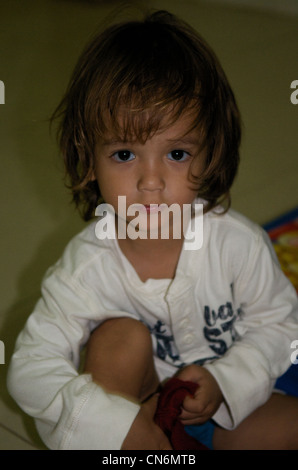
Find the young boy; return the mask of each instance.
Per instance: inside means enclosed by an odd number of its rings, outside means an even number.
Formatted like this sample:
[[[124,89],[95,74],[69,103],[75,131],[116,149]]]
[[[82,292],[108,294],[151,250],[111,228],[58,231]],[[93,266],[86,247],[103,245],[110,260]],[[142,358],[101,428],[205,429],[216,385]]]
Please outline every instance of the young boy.
[[[157,399],[156,391],[160,383],[176,374],[180,379],[198,383],[197,393],[184,399],[180,418],[204,445],[217,449],[267,449],[298,448],[298,399],[273,392],[275,381],[290,366],[291,344],[298,336],[297,296],[293,288],[281,272],[268,239],[261,228],[229,209],[229,191],[237,171],[239,158],[240,120],[235,99],[222,68],[210,48],[190,27],[167,12],[156,12],[143,20],[112,26],[94,39],[81,56],[64,99],[55,115],[62,116],[60,143],[75,202],[88,221],[101,201],[105,203],[107,226],[115,228],[107,233],[97,219],[70,242],[60,260],[46,274],[42,287],[42,296],[19,337],[10,367],[8,384],[11,394],[24,410],[35,418],[38,431],[48,447],[54,449],[172,449],[169,440],[154,421]],[[189,230],[198,221],[197,204],[204,204],[203,243],[200,249],[189,249]],[[88,344],[83,374],[78,372],[81,348]],[[127,208],[138,208],[137,223],[134,210],[120,211],[119,202],[124,196]],[[181,209],[179,221],[173,212],[165,210],[172,207]],[[188,223],[184,208],[192,208],[192,216]],[[175,236],[178,227],[182,236]],[[161,236],[166,227],[167,237]]]

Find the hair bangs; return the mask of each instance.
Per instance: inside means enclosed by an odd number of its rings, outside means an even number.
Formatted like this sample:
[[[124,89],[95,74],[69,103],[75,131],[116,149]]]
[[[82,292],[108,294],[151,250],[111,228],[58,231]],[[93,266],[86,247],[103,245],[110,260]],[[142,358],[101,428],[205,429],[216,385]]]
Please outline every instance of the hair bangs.
[[[195,113],[198,107],[193,105],[193,100],[180,99],[169,96],[160,96],[158,100],[152,101],[146,97],[140,100],[140,96],[129,97],[124,95],[120,102],[116,102],[116,106],[111,109],[107,109],[102,113],[105,117],[103,126],[101,114],[97,116],[97,121],[95,124],[97,138],[103,138],[107,135],[113,135],[118,137],[124,141],[134,141],[145,142],[157,132],[161,132],[172,126],[184,112]],[[194,114],[193,119],[193,124],[188,132],[192,130],[196,125],[198,120],[198,116]],[[157,93],[153,96],[157,97]]]

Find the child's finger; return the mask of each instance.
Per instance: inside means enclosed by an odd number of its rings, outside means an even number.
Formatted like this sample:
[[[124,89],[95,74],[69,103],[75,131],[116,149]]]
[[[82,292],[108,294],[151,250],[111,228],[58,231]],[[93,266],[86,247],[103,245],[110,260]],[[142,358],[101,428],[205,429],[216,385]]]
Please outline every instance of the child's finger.
[[[183,425],[201,424],[207,420],[208,418],[209,417],[204,414],[205,413],[198,415],[198,413],[195,413],[184,410],[183,409],[179,417],[180,420]]]
[[[198,415],[197,413],[193,413],[185,410],[183,409],[181,412],[180,416],[179,414],[179,419],[182,420],[188,420],[193,419],[197,417],[198,417]]]
[[[204,400],[198,399],[198,397],[196,397],[186,396],[183,402],[183,407],[182,405],[183,410],[187,411],[187,412],[199,414],[203,412],[206,406],[206,404]]]

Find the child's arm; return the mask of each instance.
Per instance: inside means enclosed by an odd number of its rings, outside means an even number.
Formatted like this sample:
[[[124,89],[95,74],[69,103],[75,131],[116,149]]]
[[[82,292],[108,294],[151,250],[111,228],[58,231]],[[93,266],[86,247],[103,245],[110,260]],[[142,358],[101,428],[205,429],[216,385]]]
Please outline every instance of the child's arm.
[[[78,285],[74,285],[67,279],[67,273],[58,271],[48,277],[43,284],[43,297],[38,303],[17,341],[16,348],[10,364],[8,375],[8,387],[11,394],[22,409],[35,419],[37,428],[42,439],[50,449],[120,449],[121,445],[140,409],[139,404],[119,396],[106,393],[103,389],[92,381],[91,375],[78,373],[80,354],[80,347],[84,345],[90,334],[90,329],[96,320],[94,310],[99,321],[105,310],[98,302],[93,308],[91,297]],[[121,316],[121,312],[106,312],[106,315]]]
[[[241,312],[233,325],[236,339],[230,348],[221,356],[204,366],[212,375],[220,388],[224,398],[218,409],[213,417],[218,424],[227,429],[233,429],[246,417],[268,400],[272,393],[276,381],[287,369],[291,364],[291,344],[298,336],[298,312],[297,295],[293,287],[281,272],[278,262],[275,257],[270,241],[264,232],[259,231],[254,244],[248,246],[245,252],[239,241],[239,246],[234,242],[233,252],[234,258],[234,269],[237,274],[233,281],[233,292],[235,304],[241,306]]]

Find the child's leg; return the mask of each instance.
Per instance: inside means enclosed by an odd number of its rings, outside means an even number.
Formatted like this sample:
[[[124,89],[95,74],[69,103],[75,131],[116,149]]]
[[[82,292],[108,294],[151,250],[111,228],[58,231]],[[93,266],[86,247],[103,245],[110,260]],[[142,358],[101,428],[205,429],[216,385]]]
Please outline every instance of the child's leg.
[[[273,393],[269,401],[256,410],[247,418],[233,431],[228,431],[220,428],[216,428],[214,433],[213,442],[214,449],[225,449],[234,450],[238,449],[245,450],[283,450],[287,449],[298,450],[298,398],[277,393]]]
[[[95,382],[97,382],[109,392],[119,394],[130,399],[135,399],[140,402],[156,391],[159,384],[158,378],[154,367],[151,337],[149,331],[141,322],[128,318],[119,318],[106,321],[94,331],[89,340],[86,353],[85,372],[91,373]],[[154,422],[154,415],[157,404],[157,394],[153,396],[140,406],[140,410],[132,424],[124,440],[121,448],[125,450],[171,450],[170,443],[162,431]]]
[[[128,397],[132,397],[141,401],[156,390],[159,384],[157,375],[154,368],[151,336],[148,329],[139,321],[129,318],[117,318],[106,321],[92,333],[87,346],[85,365],[85,371],[92,374],[93,380],[111,392],[120,393]]]

